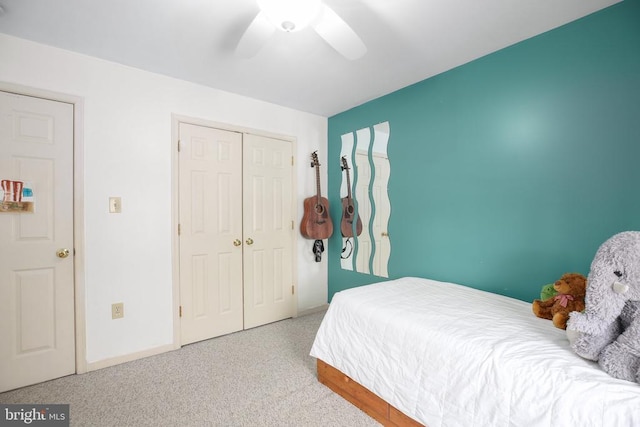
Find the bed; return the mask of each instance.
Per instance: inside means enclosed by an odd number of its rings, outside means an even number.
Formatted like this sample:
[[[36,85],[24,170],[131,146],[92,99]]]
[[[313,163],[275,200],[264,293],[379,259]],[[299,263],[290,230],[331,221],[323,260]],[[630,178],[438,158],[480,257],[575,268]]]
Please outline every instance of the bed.
[[[429,427],[508,426],[580,427],[595,426],[640,426],[640,385],[610,377],[594,363],[581,358],[570,349],[565,330],[555,328],[550,321],[533,316],[530,303],[451,283],[409,277],[359,287],[336,293],[321,324],[311,350],[311,356],[317,358],[318,379],[385,425],[424,425]]]

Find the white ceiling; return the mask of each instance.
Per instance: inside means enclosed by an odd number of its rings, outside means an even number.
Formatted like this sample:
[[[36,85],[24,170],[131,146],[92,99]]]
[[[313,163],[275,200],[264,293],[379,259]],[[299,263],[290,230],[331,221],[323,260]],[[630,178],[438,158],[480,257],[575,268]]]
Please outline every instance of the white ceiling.
[[[234,49],[241,36],[259,10],[255,0],[0,0],[0,32],[258,99],[328,117],[566,23],[618,2],[620,0],[323,0],[355,30],[368,47],[367,55],[355,61],[347,61],[328,45],[310,28],[294,33],[277,32],[255,57],[243,60],[234,56]]]

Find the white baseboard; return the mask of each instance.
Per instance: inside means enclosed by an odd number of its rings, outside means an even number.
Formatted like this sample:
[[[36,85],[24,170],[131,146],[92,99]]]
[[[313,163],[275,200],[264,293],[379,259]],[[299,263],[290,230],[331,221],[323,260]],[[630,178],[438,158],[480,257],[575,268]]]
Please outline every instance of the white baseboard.
[[[176,347],[172,344],[170,344],[138,352],[92,362],[86,364],[87,372],[93,371],[140,359],[179,349],[181,346]],[[294,317],[298,317],[312,314],[328,310],[329,304],[324,304],[297,313]]]
[[[295,317],[298,317],[316,313],[319,312],[328,310],[329,304],[323,304],[323,305],[304,310],[300,312],[299,311]]]
[[[101,360],[100,361],[87,363],[87,371],[92,371],[101,369],[132,361],[164,353],[175,349],[173,344],[169,344],[139,352],[129,354]]]

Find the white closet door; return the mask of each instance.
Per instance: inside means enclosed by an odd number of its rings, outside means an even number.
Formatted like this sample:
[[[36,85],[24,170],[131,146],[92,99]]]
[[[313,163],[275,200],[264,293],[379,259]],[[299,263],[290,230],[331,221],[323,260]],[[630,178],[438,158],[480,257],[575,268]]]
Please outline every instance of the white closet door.
[[[0,215],[0,301],[2,305],[0,312],[0,392],[75,373],[74,267],[73,246],[73,105],[65,103],[8,93],[0,91],[0,178],[6,191],[0,190],[0,202],[4,201]],[[11,212],[11,206],[29,196],[33,196],[34,212]]]
[[[179,134],[180,143],[179,164],[180,279],[181,331],[182,345],[241,330],[243,326],[242,281],[242,134],[203,126],[180,123]]]
[[[244,316],[245,329],[291,317],[293,313],[293,249],[294,227],[292,189],[292,142],[246,134],[244,140],[244,183],[243,187],[244,229]]]

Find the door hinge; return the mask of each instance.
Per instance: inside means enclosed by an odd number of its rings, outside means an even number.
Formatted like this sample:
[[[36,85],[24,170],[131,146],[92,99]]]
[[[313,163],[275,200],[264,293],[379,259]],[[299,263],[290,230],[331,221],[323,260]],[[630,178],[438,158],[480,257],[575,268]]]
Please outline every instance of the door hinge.
[[[291,165],[294,166],[294,156],[292,156],[291,159]]]
[[[178,234],[180,237],[181,233],[181,225],[179,222],[178,227]]]
[[[291,222],[291,229],[294,230],[295,228],[295,223],[293,219]]]
[[[296,294],[295,293],[295,287],[293,284],[291,288],[292,292],[292,295]]]
[[[179,317],[182,317],[182,307],[180,304],[179,309]]]
[[[181,150],[181,145],[180,140],[178,140],[177,147],[177,151],[180,152]]]

